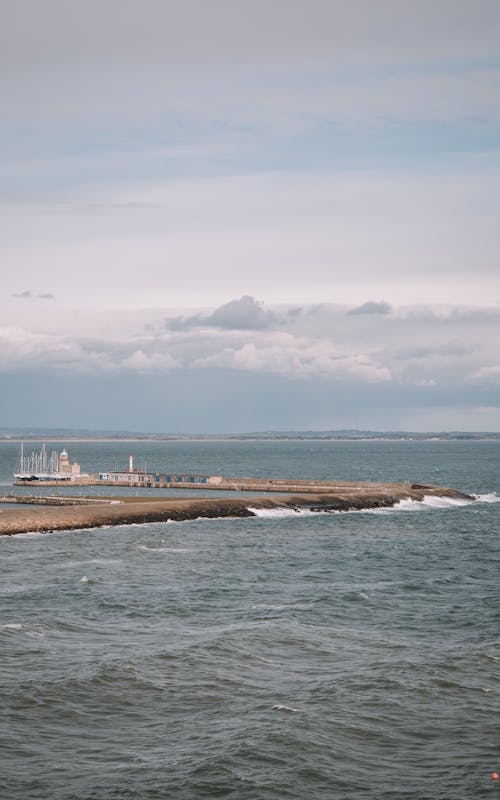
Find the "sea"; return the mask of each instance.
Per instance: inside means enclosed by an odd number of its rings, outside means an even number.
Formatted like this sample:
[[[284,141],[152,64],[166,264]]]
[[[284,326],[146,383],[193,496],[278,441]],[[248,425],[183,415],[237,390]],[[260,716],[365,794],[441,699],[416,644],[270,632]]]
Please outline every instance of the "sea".
[[[441,498],[402,502],[393,509],[337,513],[260,510],[255,517],[130,525],[44,534],[33,532],[0,539],[0,796],[9,800],[134,800],[226,798],[233,800],[471,800],[500,797],[500,736],[500,441],[232,441],[64,442],[70,454],[88,471],[127,468],[129,452],[153,470],[214,475],[420,482],[451,486],[474,495],[469,502]],[[11,441],[0,443],[0,493],[9,494],[19,446]],[[183,490],[128,490],[173,496]],[[20,487],[18,494],[51,491]]]

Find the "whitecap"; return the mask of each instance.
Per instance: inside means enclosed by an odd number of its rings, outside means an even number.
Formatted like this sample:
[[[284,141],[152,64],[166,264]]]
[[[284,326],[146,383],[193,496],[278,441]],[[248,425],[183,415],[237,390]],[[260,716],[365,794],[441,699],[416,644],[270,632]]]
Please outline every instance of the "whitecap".
[[[319,513],[307,508],[292,508],[288,507],[284,508],[281,507],[277,508],[264,508],[248,507],[248,511],[258,517],[269,518],[279,518],[316,515]]]
[[[490,493],[482,494],[473,494],[473,496],[477,502],[488,503],[495,503],[500,502],[500,497],[494,492]]]
[[[46,635],[44,633],[34,630],[29,630],[27,625],[19,623],[6,623],[0,625],[0,630],[13,631],[21,631],[24,635],[32,637],[43,637]]]
[[[98,576],[94,576],[90,577],[86,575],[84,575],[80,580],[79,582],[84,584],[89,583],[97,583],[103,581],[102,577]]]
[[[187,553],[194,551],[190,548],[186,548],[164,547],[150,547],[143,545],[139,545],[138,549],[149,552],[172,553]]]
[[[500,498],[493,493],[488,495],[472,495],[470,499],[463,497],[452,497],[444,495],[426,495],[420,500],[409,498],[403,499],[391,506],[384,506],[372,508],[351,509],[341,510],[336,509],[314,510],[307,508],[263,508],[247,507],[256,516],[264,518],[291,518],[301,516],[315,516],[325,514],[364,514],[389,515],[395,512],[408,511],[422,511],[432,509],[436,510],[466,507],[478,502],[499,502]]]
[[[410,498],[403,499],[399,501],[392,506],[381,507],[372,509],[360,510],[355,511],[354,513],[387,514],[404,511],[423,511],[431,509],[436,510],[458,508],[469,506],[477,502],[476,499],[470,499],[458,497],[451,497],[443,495],[425,495],[421,500],[417,500]]]
[[[476,501],[472,499],[458,497],[440,496],[441,495],[431,496],[425,495],[422,501],[422,504],[427,507],[434,508],[445,508],[464,507],[472,504]]]
[[[272,706],[272,710],[280,711],[290,713],[296,713],[299,711],[296,708],[282,704],[276,704]]]

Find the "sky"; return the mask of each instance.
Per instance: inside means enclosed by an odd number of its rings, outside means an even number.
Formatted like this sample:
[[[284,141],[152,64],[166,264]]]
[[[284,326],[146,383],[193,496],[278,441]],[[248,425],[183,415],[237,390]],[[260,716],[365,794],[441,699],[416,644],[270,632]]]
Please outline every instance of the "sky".
[[[0,422],[2,426],[64,427],[200,433],[351,428],[386,430],[500,430],[500,10],[499,0],[351,0],[347,3],[336,0],[99,0],[20,0],[2,6],[0,24],[0,266]]]

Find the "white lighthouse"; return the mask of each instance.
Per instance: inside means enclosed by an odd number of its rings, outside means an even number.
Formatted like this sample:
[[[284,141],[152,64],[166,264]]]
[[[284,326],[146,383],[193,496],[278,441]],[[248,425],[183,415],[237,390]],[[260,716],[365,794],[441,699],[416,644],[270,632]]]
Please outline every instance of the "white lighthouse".
[[[129,473],[132,473],[134,468],[133,467],[133,456],[131,453],[129,456]]]

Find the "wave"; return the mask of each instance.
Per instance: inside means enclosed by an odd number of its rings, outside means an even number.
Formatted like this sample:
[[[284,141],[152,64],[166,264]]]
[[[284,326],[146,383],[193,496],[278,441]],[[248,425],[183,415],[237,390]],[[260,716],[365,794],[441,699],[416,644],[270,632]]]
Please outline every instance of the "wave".
[[[81,583],[85,583],[83,584],[89,583],[93,584],[94,583],[98,583],[102,581],[103,580],[101,576],[92,576],[90,577],[86,575],[82,575],[84,576],[78,581]]]
[[[253,610],[268,610],[272,611],[277,610],[283,610],[289,608],[297,608],[298,604],[294,603],[274,604],[268,603],[270,604],[263,603],[258,604],[254,604],[252,607]]]
[[[91,565],[96,565],[117,564],[122,563],[122,559],[113,559],[95,558],[93,559],[89,559],[78,561],[72,561],[64,562],[61,566],[66,568],[70,568],[78,566]]]
[[[43,637],[46,635],[44,633],[38,630],[34,630],[33,627],[29,627],[28,625],[20,623],[4,623],[0,625],[0,632],[13,633],[20,633],[23,635],[31,637]]]
[[[35,531],[37,530],[10,534],[13,537],[17,539],[22,538],[32,538],[58,535],[62,534],[66,534],[74,531],[71,529],[59,529],[61,530],[39,531]]]
[[[439,495],[425,495],[421,501],[412,500],[412,499],[401,500],[389,510],[414,510],[437,509],[446,509],[469,506],[478,503],[491,503],[500,502],[500,498],[494,493],[488,494],[479,494],[471,495],[472,499],[451,497]]]
[[[471,495],[479,502],[488,503],[495,503],[500,502],[500,497],[494,492],[490,493],[482,494],[475,494]]]
[[[278,519],[287,517],[308,516],[316,516],[318,512],[305,508],[294,508],[290,507],[282,508],[262,508],[248,507],[248,510],[255,516],[265,518],[278,518]],[[319,512],[320,513],[329,513],[327,512]]]
[[[495,503],[500,502],[500,496],[494,493],[476,494],[471,495],[471,499],[441,495],[425,495],[421,501],[409,498],[400,500],[392,506],[387,506],[374,508],[341,510],[314,510],[307,508],[288,507],[284,508],[261,508],[247,507],[257,517],[276,519],[285,518],[295,518],[301,516],[314,516],[328,514],[374,514],[385,515],[403,511],[445,510],[465,507],[479,503]]]
[[[172,553],[186,553],[193,552],[192,548],[186,548],[164,547],[149,547],[145,545],[141,545],[137,548],[140,550],[149,552]]]
[[[393,510],[408,510],[439,509],[443,509],[461,507],[472,505],[475,501],[464,498],[459,498],[437,495],[425,495],[422,500],[405,499],[400,501],[393,506]]]

